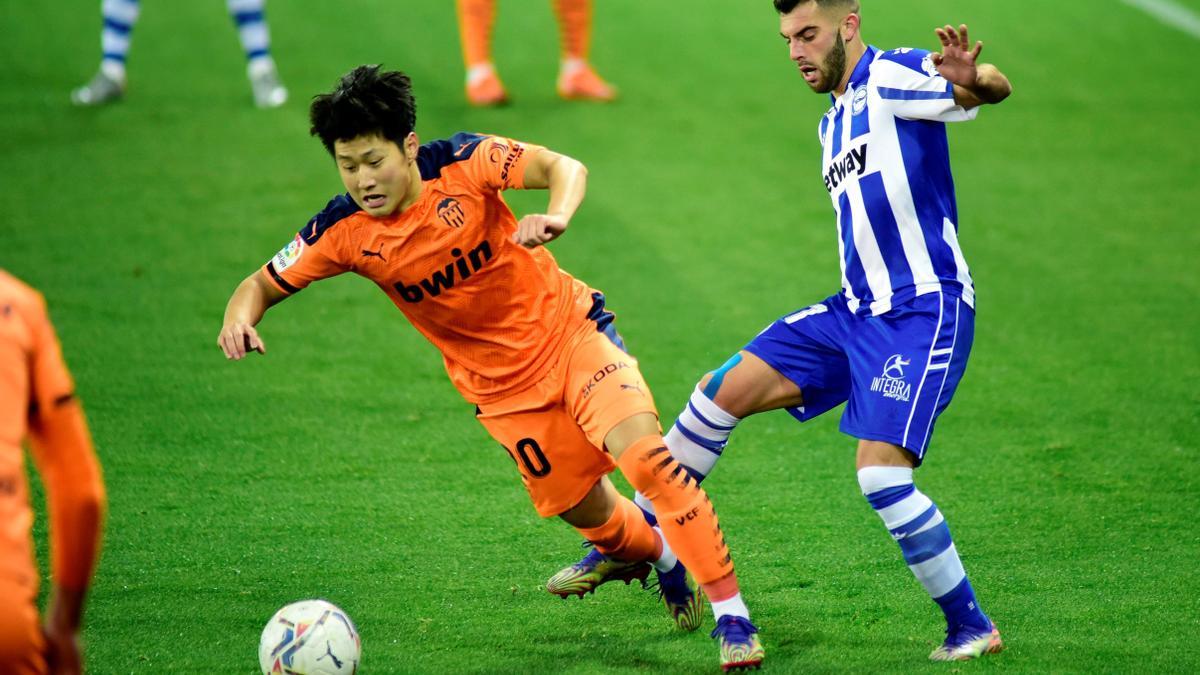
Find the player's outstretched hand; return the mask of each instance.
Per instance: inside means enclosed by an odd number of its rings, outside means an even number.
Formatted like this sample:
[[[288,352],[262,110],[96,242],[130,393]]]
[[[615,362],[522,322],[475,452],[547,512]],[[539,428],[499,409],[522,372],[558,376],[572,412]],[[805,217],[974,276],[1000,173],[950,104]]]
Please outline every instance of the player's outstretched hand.
[[[532,214],[524,216],[519,222],[517,230],[511,240],[528,248],[533,248],[551,241],[561,235],[567,228],[568,220],[562,216],[543,214]]]
[[[974,87],[978,78],[977,61],[983,47],[982,42],[977,42],[972,50],[968,36],[968,28],[966,24],[962,24],[956,29],[949,24],[934,30],[941,43],[943,51],[931,53],[932,61],[941,76],[951,83],[967,88]]]
[[[252,325],[245,323],[232,323],[224,326],[218,337],[218,344],[228,359],[235,360],[240,360],[253,350],[262,354],[266,353],[265,345]]]

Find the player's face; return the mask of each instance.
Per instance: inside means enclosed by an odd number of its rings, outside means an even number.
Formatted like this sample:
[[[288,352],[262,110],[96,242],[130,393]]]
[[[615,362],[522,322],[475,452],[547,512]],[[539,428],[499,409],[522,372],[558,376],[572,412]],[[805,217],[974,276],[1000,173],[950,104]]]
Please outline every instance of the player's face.
[[[846,48],[841,32],[841,25],[844,18],[829,10],[823,11],[816,2],[808,2],[799,5],[791,12],[780,17],[780,33],[788,43],[790,59],[796,63],[806,83],[817,93],[829,93],[839,86],[844,77],[846,68]]]
[[[403,147],[379,135],[375,134],[347,140],[337,140],[334,144],[334,156],[345,188],[357,204],[370,215],[376,217],[387,217],[405,208],[415,200],[420,188],[419,173],[414,170],[417,144],[415,134],[411,134],[405,139]]]

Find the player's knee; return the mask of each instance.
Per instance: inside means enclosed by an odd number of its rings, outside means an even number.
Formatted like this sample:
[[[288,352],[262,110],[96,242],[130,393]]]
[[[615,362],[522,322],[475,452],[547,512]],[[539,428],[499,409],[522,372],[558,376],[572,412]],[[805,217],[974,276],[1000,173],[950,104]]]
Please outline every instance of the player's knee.
[[[613,457],[618,459],[631,445],[647,437],[657,439],[660,444],[662,432],[657,415],[643,411],[623,420],[612,428],[604,437],[604,446]]]
[[[856,454],[856,469],[860,471],[870,467],[903,467],[912,470],[916,465],[916,459],[912,452],[898,445],[882,441],[860,440]]]
[[[705,375],[702,379],[700,385],[701,390],[704,395],[711,400],[716,401],[725,379],[726,375],[742,361],[742,355],[739,351],[731,357],[717,369]]]

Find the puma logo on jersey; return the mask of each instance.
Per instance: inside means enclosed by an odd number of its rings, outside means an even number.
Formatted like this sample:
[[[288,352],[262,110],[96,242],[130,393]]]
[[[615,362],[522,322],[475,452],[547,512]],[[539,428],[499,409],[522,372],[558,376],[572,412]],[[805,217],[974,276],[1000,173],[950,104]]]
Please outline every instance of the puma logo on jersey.
[[[456,283],[464,281],[477,272],[493,257],[489,243],[485,240],[464,255],[460,248],[453,248],[450,252],[454,258],[441,269],[436,270],[429,278],[420,280],[417,284],[408,284],[401,280],[392,285],[405,301],[411,303],[419,303],[427,297],[436,297],[454,287]]]
[[[383,244],[380,244],[379,251],[372,251],[365,249],[362,250],[362,257],[377,257],[382,261],[386,262],[386,258],[382,254]]]
[[[867,144],[863,143],[860,147],[850,149],[841,159],[833,161],[824,178],[825,186],[828,192],[832,192],[850,175],[862,176],[866,169],[867,151]]]

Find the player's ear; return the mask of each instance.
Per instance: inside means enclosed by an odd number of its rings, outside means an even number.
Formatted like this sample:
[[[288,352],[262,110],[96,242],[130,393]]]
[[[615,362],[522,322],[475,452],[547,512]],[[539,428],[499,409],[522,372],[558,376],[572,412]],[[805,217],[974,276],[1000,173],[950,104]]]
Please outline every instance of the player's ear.
[[[858,37],[861,24],[861,18],[857,12],[850,12],[843,21],[840,27],[842,37],[844,42],[850,42]]]
[[[415,161],[417,157],[419,149],[419,138],[415,132],[411,132],[404,138],[402,149],[406,159],[410,161]]]

